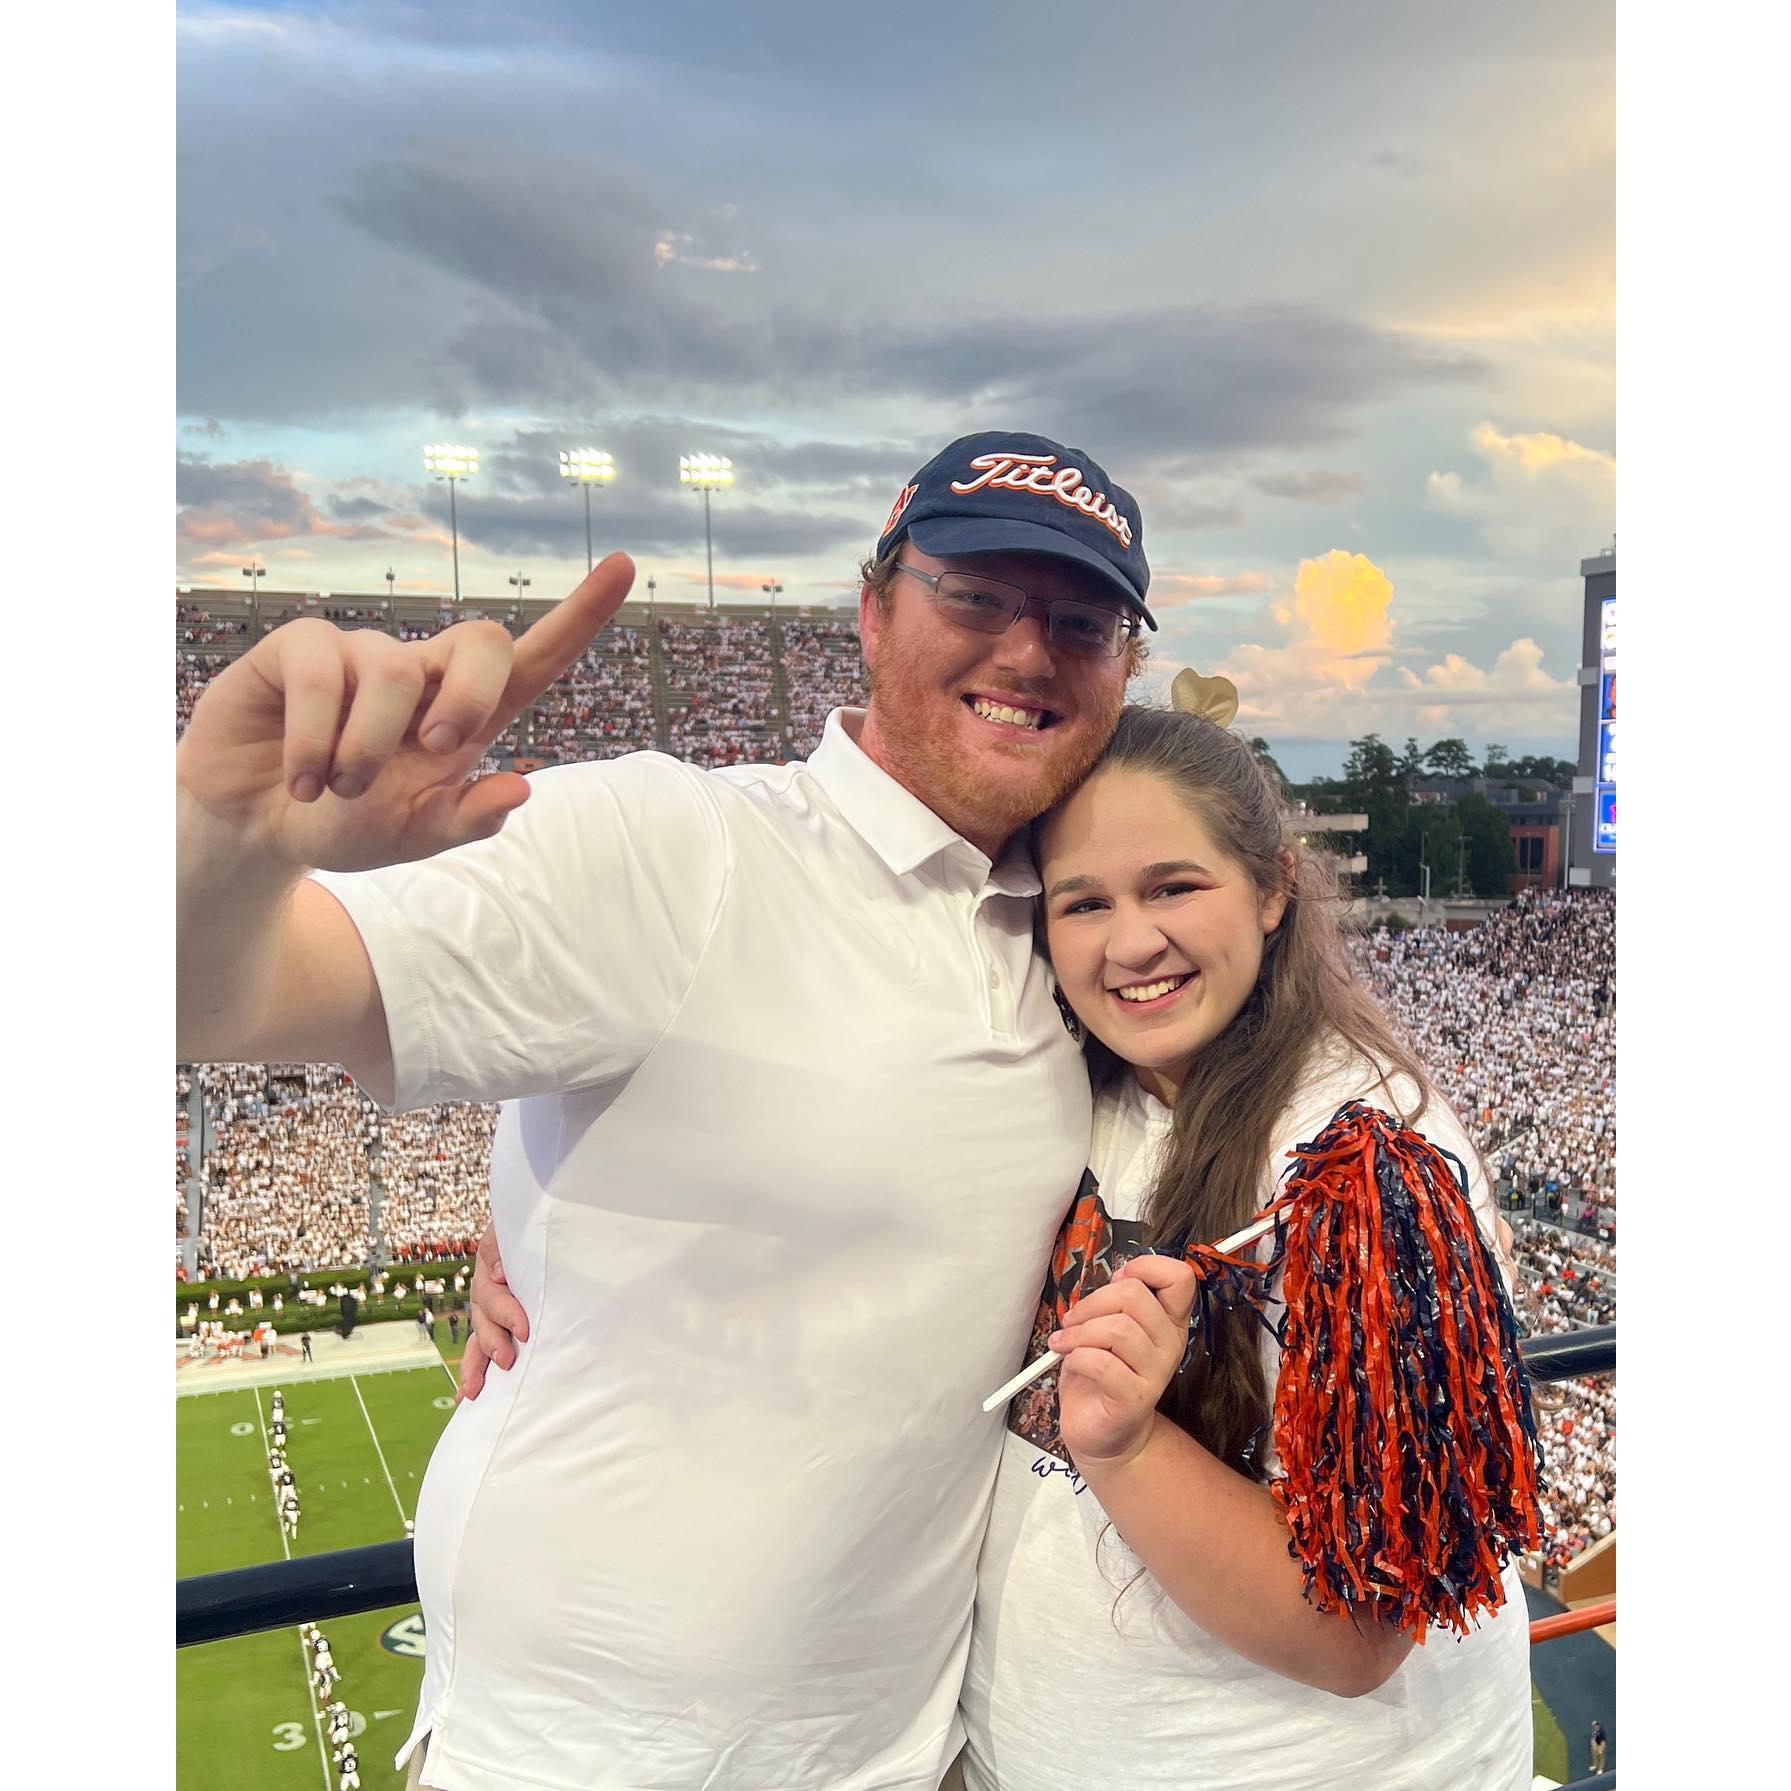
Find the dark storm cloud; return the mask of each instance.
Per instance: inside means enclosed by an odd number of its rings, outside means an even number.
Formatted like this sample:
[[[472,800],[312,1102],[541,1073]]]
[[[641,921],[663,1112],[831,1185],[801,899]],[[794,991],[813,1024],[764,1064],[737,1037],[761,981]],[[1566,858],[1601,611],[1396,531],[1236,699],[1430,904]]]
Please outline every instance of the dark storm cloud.
[[[717,563],[759,559],[770,561],[837,550],[845,563],[868,549],[881,517],[781,509],[741,500],[736,493],[718,494],[710,507]],[[583,500],[568,490],[540,496],[480,495],[468,490],[458,498],[460,538],[498,556],[576,558],[584,552]],[[699,498],[616,487],[593,499],[593,545],[597,555],[619,548],[636,557],[702,554],[704,546],[703,512]],[[449,514],[445,498],[432,491],[425,504],[429,513],[445,527]]]
[[[1277,475],[1259,475],[1251,478],[1250,483],[1258,490],[1270,496],[1328,504],[1340,502],[1349,497],[1359,495],[1365,490],[1365,482],[1359,475],[1313,470]]]
[[[1068,438],[1123,442],[1129,451],[1201,457],[1234,449],[1321,444],[1348,434],[1350,412],[1371,400],[1418,386],[1479,378],[1480,363],[1314,305],[1278,303],[1162,307],[1073,320],[1023,315],[940,317],[924,327],[779,304],[755,313],[750,276],[688,275],[654,258],[660,231],[649,199],[633,184],[548,164],[468,165],[415,160],[365,169],[341,213],[419,271],[480,289],[476,316],[428,357],[437,400],[452,415],[475,404],[562,403],[582,389],[620,400],[678,391],[910,395],[959,408],[968,427],[1031,424]]]

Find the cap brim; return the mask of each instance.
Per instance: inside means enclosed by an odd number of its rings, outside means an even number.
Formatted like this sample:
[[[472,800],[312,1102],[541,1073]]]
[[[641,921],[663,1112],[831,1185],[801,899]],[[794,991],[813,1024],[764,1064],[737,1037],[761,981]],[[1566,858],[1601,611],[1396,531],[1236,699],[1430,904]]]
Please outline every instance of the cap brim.
[[[1107,558],[1058,529],[1010,518],[982,517],[931,517],[912,524],[906,533],[924,553],[937,558],[965,558],[997,552],[1034,553],[1071,562],[1100,575],[1154,632],[1159,626],[1130,581]]]

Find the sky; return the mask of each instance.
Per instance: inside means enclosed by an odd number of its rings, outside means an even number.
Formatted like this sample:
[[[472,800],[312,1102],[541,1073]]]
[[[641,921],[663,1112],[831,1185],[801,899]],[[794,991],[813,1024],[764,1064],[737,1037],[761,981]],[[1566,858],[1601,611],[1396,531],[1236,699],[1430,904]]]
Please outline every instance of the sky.
[[[282,590],[452,591],[448,488],[423,474],[424,443],[473,444],[483,467],[457,494],[462,589],[469,597],[569,591],[585,570],[584,506],[557,471],[563,447],[610,451],[619,477],[593,495],[596,552],[626,549],[667,599],[705,593],[703,506],[676,478],[680,453],[730,455],[738,483],[712,503],[718,599],[853,605],[860,562],[907,476],[955,435],[1002,426],[1041,432],[1089,454],[1140,500],[1157,619],[1146,695],[1185,664],[1237,683],[1241,720],[1296,778],[1334,771],[1361,733],[1575,756],[1581,559],[1611,544],[1615,522],[1615,73],[1611,8],[1569,0],[1481,9],[1398,3],[933,4],[887,9],[794,4],[388,3],[177,6],[176,583],[244,589],[251,560]]]

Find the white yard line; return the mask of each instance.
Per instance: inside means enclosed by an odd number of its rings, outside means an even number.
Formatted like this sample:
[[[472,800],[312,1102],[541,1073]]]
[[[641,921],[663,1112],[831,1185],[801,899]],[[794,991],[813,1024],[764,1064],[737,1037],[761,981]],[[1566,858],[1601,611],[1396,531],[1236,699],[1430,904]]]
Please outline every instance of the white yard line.
[[[318,1744],[325,1791],[336,1791],[321,1716],[313,1707],[314,1728]],[[295,1629],[295,1635],[302,1656],[301,1683],[307,1707],[311,1706],[312,1657],[306,1648],[302,1634]],[[263,1458],[271,1449],[258,1388],[251,1388],[255,1400],[263,1447]],[[282,1518],[276,1503],[274,1514],[284,1556],[290,1561],[291,1555]]]
[[[316,1367],[288,1377],[260,1377],[222,1384],[203,1385],[193,1382],[176,1383],[175,1393],[178,1398],[213,1396],[257,1387],[291,1389],[315,1381],[393,1373],[430,1371],[439,1365],[453,1381],[453,1375],[438,1353],[431,1358],[420,1357],[392,1362]]]
[[[382,1469],[400,1515],[401,1525],[410,1521],[410,1514],[405,1511],[381,1448],[369,1413],[354,1376],[350,1376],[351,1386],[364,1417]]]

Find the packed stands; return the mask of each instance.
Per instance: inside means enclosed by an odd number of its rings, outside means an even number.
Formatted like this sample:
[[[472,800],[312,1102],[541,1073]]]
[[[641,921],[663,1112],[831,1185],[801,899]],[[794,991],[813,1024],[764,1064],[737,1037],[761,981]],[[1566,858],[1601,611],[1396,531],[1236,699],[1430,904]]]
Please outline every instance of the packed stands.
[[[1359,967],[1392,1017],[1406,1030],[1481,1151],[1516,1236],[1524,1324],[1539,1332],[1615,1322],[1616,1217],[1614,898],[1608,891],[1527,892],[1473,930],[1373,931],[1356,944]],[[203,1143],[200,1266],[215,1269],[431,1258],[461,1254],[484,1230],[495,1107],[445,1106],[385,1117],[337,1069],[209,1064],[198,1069],[210,1135]],[[524,763],[564,763],[657,746],[704,765],[789,759],[813,750],[829,709],[864,700],[856,621],[849,615],[706,614],[688,609],[652,621],[633,604],[485,758],[476,775]],[[1539,1420],[1548,1450],[1549,1504],[1557,1566],[1608,1533],[1615,1521],[1614,1382],[1586,1380],[1549,1389]],[[399,603],[394,610],[345,602],[325,615],[424,637],[470,612]],[[219,652],[177,648],[177,725],[183,726],[206,680],[247,642],[236,637]],[[185,1217],[184,1098],[177,1080],[177,1236]],[[514,632],[548,606],[493,611]],[[207,627],[197,606],[181,605],[182,626]]]
[[[1531,891],[1470,931],[1373,932],[1359,943],[1358,960],[1388,1012],[1405,1028],[1480,1150],[1515,1235],[1522,1320],[1531,1331],[1552,1332],[1616,1322],[1615,899],[1611,891]],[[1536,1397],[1546,1465],[1544,1511],[1552,1535],[1545,1562],[1560,1569],[1614,1528],[1616,1515],[1615,1379],[1588,1379],[1558,1384]]]
[[[278,1270],[365,1262],[370,1257],[368,1144],[379,1128],[379,1109],[338,1069],[328,1066],[293,1066],[297,1076],[271,1074],[267,1065],[216,1064],[199,1066],[210,1142],[203,1162],[204,1190],[198,1253],[202,1275],[235,1278]]]
[[[197,603],[183,602],[177,598],[176,611],[177,640],[184,646],[202,646],[247,645],[251,623],[246,619],[215,615]]]
[[[791,757],[805,757],[818,746],[828,712],[839,706],[861,706],[865,699],[860,642],[855,619],[844,618],[788,622],[783,625],[781,663],[788,695],[785,740]]]
[[[774,668],[770,628],[766,619],[738,619],[720,615],[691,623],[658,620],[664,682],[669,695],[667,714],[667,749],[675,756],[704,766],[773,762],[784,758],[782,730],[774,706]]]
[[[211,679],[229,660],[224,656],[181,650],[176,657],[176,699],[177,739],[190,721],[194,705]]]
[[[651,671],[651,643],[647,629],[614,625],[600,633],[579,660],[534,705],[527,737],[528,755],[553,764],[609,758],[657,746]]]
[[[380,1209],[380,1236],[386,1258],[409,1263],[471,1254],[489,1219],[489,1163],[498,1107],[484,1104],[441,1104],[385,1118],[381,1141],[379,1173],[383,1194]]]

